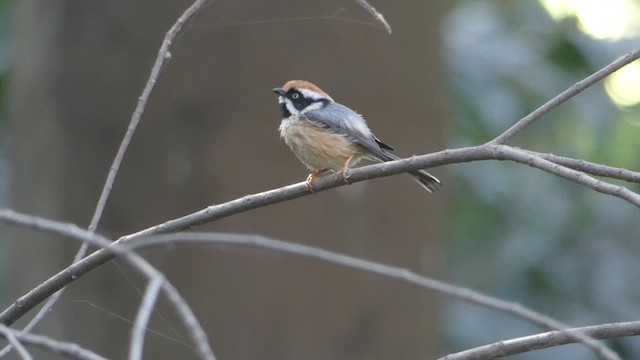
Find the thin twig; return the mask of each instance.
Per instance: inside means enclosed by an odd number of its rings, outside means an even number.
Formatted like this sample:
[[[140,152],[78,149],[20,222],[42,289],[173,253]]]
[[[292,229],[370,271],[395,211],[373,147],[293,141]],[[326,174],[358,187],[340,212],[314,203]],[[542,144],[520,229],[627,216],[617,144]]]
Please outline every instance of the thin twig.
[[[90,231],[84,230],[73,224],[58,222],[40,217],[23,214],[7,209],[0,209],[0,222],[60,235],[101,247],[103,251],[111,253],[113,258],[117,255],[122,256],[139,271],[151,280],[157,278],[162,279],[163,291],[178,313],[196,346],[199,355],[204,359],[216,360],[207,338],[206,334],[186,302],[171,283],[159,271],[143,258],[123,246]],[[29,301],[25,299],[24,303],[19,299],[14,305],[22,306]],[[79,262],[71,266],[81,263]]]
[[[572,158],[545,153],[536,152],[528,150],[522,150],[561,165],[569,168],[596,176],[600,176],[635,183],[640,183],[640,172],[637,172],[621,168],[609,166]]]
[[[131,342],[129,360],[138,360],[142,359],[144,340],[150,318],[154,308],[160,290],[163,282],[162,277],[158,277],[151,280],[148,285],[139,309],[134,326],[132,330]]]
[[[355,2],[361,6],[371,14],[374,18],[376,20],[384,27],[389,34],[391,34],[392,30],[389,24],[381,13],[379,12],[371,5],[365,0],[354,0]]]
[[[536,120],[543,116],[565,102],[609,75],[630,63],[640,58],[640,48],[618,59],[584,79],[576,83],[520,120],[504,132],[489,142],[489,144],[503,144]]]
[[[111,166],[104,185],[90,224],[88,230],[94,233],[98,226],[121,164],[136,129],[139,123],[151,93],[154,88],[160,74],[163,66],[170,57],[170,48],[174,39],[188,20],[195,15],[207,0],[196,0],[178,19],[165,35],[149,77],[130,120],[129,125]],[[24,332],[28,332],[36,326],[50,311],[53,306],[63,293],[64,288],[52,295],[31,320],[23,329]],[[74,255],[73,263],[77,262],[85,256],[88,249],[88,244],[82,244],[75,256]],[[11,350],[9,345],[3,348],[0,352],[0,358]]]
[[[601,359],[620,359],[617,355],[603,344],[576,330],[569,333],[564,331],[568,326],[554,319],[529,309],[519,304],[492,297],[467,288],[452,285],[414,273],[409,270],[378,263],[313,247],[286,242],[255,235],[212,233],[195,233],[189,232],[138,238],[127,243],[126,247],[138,248],[164,244],[207,243],[242,246],[252,246],[297,255],[363,271],[402,281],[474,304],[501,311],[528,321],[547,329],[557,330],[572,341],[582,343],[593,351]]]
[[[66,357],[79,360],[107,360],[107,359],[89,350],[83,348],[75,343],[64,342],[55,340],[45,336],[28,333],[24,333],[18,330],[15,330],[3,325],[0,325],[0,336],[8,337],[9,333],[23,343],[31,346],[47,350]]]
[[[608,339],[640,335],[640,321],[630,322],[614,323],[567,329],[562,332],[554,331],[506,340],[466,350],[440,358],[439,360],[486,360],[519,354],[536,350],[549,348],[572,343],[576,341],[566,334],[569,333],[580,332],[595,339]]]
[[[493,149],[496,153],[496,158],[501,158],[505,160],[510,160],[525,164],[543,170],[547,172],[567,179],[592,189],[598,192],[620,198],[640,208],[640,195],[622,186],[612,184],[592,177],[582,172],[568,168],[553,162],[544,159],[532,153],[504,145],[497,145],[494,147],[490,147],[489,150]]]

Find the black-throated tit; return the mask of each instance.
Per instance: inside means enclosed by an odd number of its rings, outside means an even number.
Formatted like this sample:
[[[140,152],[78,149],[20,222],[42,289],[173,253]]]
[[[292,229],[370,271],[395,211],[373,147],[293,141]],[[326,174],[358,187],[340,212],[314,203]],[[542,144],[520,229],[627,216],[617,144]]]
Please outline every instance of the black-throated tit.
[[[372,133],[363,117],[349,108],[336,102],[326,93],[317,86],[309,82],[301,80],[292,80],[272,90],[279,95],[279,102],[283,117],[279,130],[281,136],[297,157],[311,171],[306,180],[307,190],[313,191],[312,182],[324,172],[330,170],[340,173],[346,183],[349,166],[364,160],[383,162],[400,159],[391,153],[394,148],[382,142]],[[437,190],[441,184],[439,180],[424,170],[409,173],[414,180],[429,192]]]

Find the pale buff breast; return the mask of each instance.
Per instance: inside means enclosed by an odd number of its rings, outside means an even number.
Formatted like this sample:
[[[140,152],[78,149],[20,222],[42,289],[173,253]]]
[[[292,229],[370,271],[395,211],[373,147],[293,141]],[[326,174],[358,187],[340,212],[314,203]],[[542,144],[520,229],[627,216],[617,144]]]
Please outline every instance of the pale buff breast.
[[[316,171],[327,169],[337,171],[341,170],[349,157],[353,154],[361,154],[362,148],[350,141],[342,135],[330,133],[325,130],[303,120],[293,119],[284,119],[279,128],[281,136],[297,157],[302,162],[311,170]],[[357,156],[352,163],[353,164],[358,161],[360,156]]]

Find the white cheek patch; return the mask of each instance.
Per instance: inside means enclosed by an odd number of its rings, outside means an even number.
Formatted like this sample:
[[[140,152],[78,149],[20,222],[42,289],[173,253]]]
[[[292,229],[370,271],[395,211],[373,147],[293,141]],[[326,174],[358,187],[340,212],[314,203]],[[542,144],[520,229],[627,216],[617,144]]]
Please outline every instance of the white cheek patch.
[[[292,115],[299,115],[300,113],[295,107],[289,99],[284,99],[283,103],[284,102],[287,109]]]
[[[303,114],[309,112],[307,111],[312,111],[322,109],[320,108],[324,107],[324,103],[320,101],[316,102],[315,102],[305,108],[300,112]]]

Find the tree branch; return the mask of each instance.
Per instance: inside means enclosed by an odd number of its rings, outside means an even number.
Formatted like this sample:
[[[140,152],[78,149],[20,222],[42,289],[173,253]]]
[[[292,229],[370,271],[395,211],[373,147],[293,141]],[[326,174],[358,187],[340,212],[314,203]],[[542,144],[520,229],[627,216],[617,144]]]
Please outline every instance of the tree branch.
[[[583,160],[543,153],[526,150],[523,150],[529,153],[538,156],[547,160],[569,168],[596,176],[601,176],[625,181],[635,183],[640,183],[640,173],[621,168],[615,167],[589,162]]]
[[[614,323],[568,329],[562,332],[554,331],[502,341],[495,343],[469,349],[440,358],[439,360],[487,360],[502,357],[568,344],[576,342],[567,335],[576,332],[582,333],[596,339],[608,339],[640,335],[640,321],[631,322]]]
[[[625,200],[640,208],[640,195],[620,186],[607,183],[580,172],[543,159],[526,151],[504,145],[486,145],[441,151],[436,153],[413,157],[349,170],[350,182],[353,183],[439,165],[494,159],[499,160],[509,160],[525,164],[571,180],[599,192],[612,195]],[[298,183],[280,188],[242,197],[219,205],[213,205],[191,214],[121,237],[116,243],[123,244],[136,237],[181,231],[236,214],[301,197],[309,194],[304,183]],[[114,254],[105,250],[99,250],[78,261],[42,283],[20,298],[0,315],[0,322],[10,325],[53,293],[95,268],[114,258]],[[319,178],[314,184],[314,192],[320,192],[344,185],[343,178],[335,173]]]
[[[523,118],[504,132],[489,142],[489,144],[503,144],[532,123],[565,102],[609,75],[630,63],[640,58],[640,48],[631,52],[601,69],[584,79],[576,83]]]
[[[499,145],[494,148],[496,152],[496,158],[500,158],[504,160],[509,160],[525,164],[530,166],[567,179],[587,187],[601,193],[614,196],[624,200],[640,208],[640,195],[622,186],[614,185],[592,177],[582,172],[574,170],[544,159],[532,153],[504,145]]]

